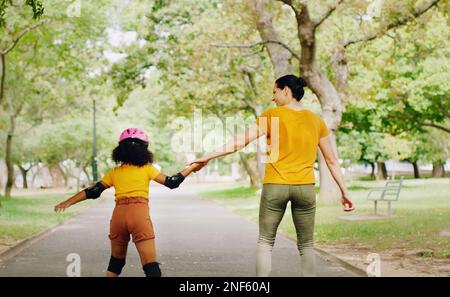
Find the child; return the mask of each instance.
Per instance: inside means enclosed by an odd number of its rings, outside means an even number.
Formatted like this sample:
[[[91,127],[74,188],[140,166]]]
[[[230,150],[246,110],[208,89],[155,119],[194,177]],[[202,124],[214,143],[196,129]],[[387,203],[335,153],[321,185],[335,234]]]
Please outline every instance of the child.
[[[190,173],[201,169],[202,164],[193,164],[182,171],[172,176],[167,176],[161,173],[152,165],[153,155],[148,149],[148,138],[144,131],[136,128],[130,128],[123,131],[120,136],[118,146],[113,150],[112,157],[114,161],[121,164],[111,170],[95,185],[85,189],[63,202],[55,206],[55,212],[61,212],[70,206],[86,199],[97,199],[105,189],[114,186],[115,190],[115,206],[110,224],[111,256],[106,276],[113,277],[120,275],[125,263],[128,244],[131,234],[139,254],[146,277],[157,277],[161,276],[159,265],[156,261],[155,243],[152,222],[149,215],[148,198],[149,181],[153,180],[171,189],[177,188]]]

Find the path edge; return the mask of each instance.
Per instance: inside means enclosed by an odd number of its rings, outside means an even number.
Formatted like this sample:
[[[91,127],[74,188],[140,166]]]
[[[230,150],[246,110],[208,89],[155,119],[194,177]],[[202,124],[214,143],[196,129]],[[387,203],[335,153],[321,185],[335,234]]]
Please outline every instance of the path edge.
[[[44,238],[51,233],[52,233],[59,227],[71,221],[73,217],[68,220],[43,230],[37,234],[27,237],[21,240],[12,246],[1,252],[0,253],[0,263],[5,261],[15,256],[25,249]]]
[[[72,216],[68,219],[62,222],[45,229],[38,233],[30,236],[23,239],[18,242],[0,253],[0,264],[15,256],[24,250],[28,248],[37,242],[43,239],[55,231],[59,228],[69,223],[73,220],[85,210],[85,208]],[[87,209],[89,208],[91,207],[87,207]]]
[[[359,277],[368,277],[367,272],[360,268],[340,258],[335,255],[315,246],[314,248],[317,253],[322,259],[331,261],[341,266],[354,274]]]

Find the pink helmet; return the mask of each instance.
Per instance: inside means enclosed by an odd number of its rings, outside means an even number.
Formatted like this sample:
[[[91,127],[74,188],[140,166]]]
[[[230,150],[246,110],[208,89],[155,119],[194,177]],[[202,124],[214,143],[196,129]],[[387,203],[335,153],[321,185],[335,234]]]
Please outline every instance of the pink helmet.
[[[148,143],[148,137],[146,133],[142,130],[138,128],[127,128],[122,132],[120,136],[119,141],[120,142],[124,140],[129,138],[133,138],[138,139],[147,143]]]

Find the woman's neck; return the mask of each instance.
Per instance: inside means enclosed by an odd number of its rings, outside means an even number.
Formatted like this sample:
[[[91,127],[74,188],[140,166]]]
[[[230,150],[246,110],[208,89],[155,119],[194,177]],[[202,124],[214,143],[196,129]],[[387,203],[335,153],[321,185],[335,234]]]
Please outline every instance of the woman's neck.
[[[293,100],[289,103],[283,106],[286,107],[296,110],[298,110],[307,109],[304,106],[301,102],[297,101],[295,99]]]

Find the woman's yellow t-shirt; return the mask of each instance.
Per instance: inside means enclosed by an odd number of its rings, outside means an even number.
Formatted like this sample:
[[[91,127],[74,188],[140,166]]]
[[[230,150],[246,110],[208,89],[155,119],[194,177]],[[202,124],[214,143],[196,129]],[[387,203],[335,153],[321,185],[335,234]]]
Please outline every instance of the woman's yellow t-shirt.
[[[150,180],[154,180],[160,173],[153,165],[149,164],[140,167],[128,164],[123,164],[110,170],[106,174],[101,180],[102,183],[108,187],[114,186],[116,200],[125,197],[143,197],[148,198]]]
[[[287,107],[280,106],[266,110],[258,117],[257,122],[266,134],[267,140],[269,158],[266,160],[264,183],[283,184],[315,184],[314,167],[314,163],[317,158],[317,152],[320,138],[328,136],[330,132],[321,117],[309,110],[294,110]],[[268,124],[260,125],[263,120]]]

